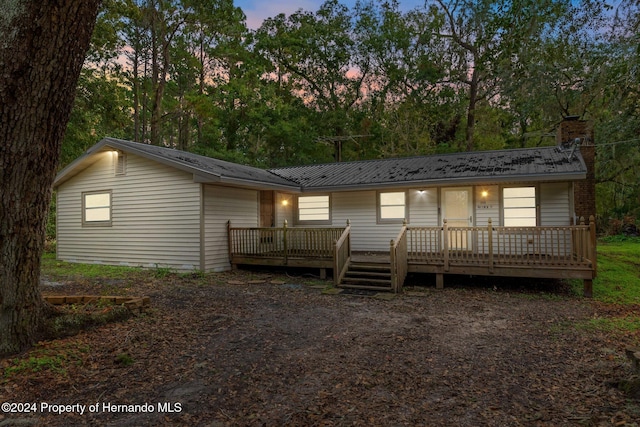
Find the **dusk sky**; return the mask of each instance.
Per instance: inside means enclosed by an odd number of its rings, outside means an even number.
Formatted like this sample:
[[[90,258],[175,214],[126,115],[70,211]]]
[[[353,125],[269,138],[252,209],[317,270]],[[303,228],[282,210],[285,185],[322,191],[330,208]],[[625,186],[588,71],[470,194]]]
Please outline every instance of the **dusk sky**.
[[[282,13],[289,15],[300,9],[316,12],[324,0],[298,0],[294,1],[288,0],[235,0],[234,4],[242,9],[247,17],[247,24],[249,28],[255,29],[259,27],[265,18],[272,17]],[[406,11],[410,10],[418,6],[424,5],[424,0],[399,0],[401,10]],[[341,3],[346,5],[351,8],[356,2],[356,0],[342,0]]]

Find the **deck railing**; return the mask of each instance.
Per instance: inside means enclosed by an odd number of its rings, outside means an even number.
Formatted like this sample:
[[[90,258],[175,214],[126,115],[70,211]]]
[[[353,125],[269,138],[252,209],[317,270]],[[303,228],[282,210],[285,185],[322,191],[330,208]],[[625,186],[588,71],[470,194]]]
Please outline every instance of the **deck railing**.
[[[442,287],[442,275],[447,273],[462,274],[493,274],[517,276],[523,273],[531,278],[531,271],[540,271],[548,277],[558,273],[562,277],[578,277],[585,280],[585,295],[590,295],[591,281],[597,273],[595,222],[592,216],[588,225],[582,219],[580,225],[544,227],[515,227],[493,226],[490,219],[486,227],[450,227],[445,220],[441,227],[408,227],[404,223],[396,239],[390,241],[391,279],[392,290],[399,292],[409,271],[436,273],[436,285]],[[228,222],[228,244],[231,263],[270,265],[316,266],[321,268],[321,277],[324,269],[333,268],[335,284],[340,284],[351,262],[351,227],[348,220],[346,227],[307,228],[303,227],[288,228],[286,223],[280,228],[249,227],[235,228]]]
[[[228,237],[229,255],[239,254],[244,255],[259,255],[263,257],[284,257],[286,254],[286,227],[280,228],[268,228],[264,227],[244,228],[233,228],[229,220],[228,225]]]
[[[407,225],[405,221],[396,239],[390,241],[390,257],[391,279],[391,287],[394,292],[399,292],[407,276],[408,264]]]
[[[595,221],[592,217],[588,226],[582,218],[581,225],[569,226],[539,227],[515,227],[493,226],[490,219],[486,227],[449,227],[445,219],[442,227],[411,227],[407,230],[408,236],[408,261],[416,263],[443,265],[444,271],[448,271],[451,265],[458,264],[483,266],[488,267],[490,272],[497,266],[537,266],[567,268],[588,268],[596,270],[595,234]]]
[[[232,227],[229,220],[228,225],[228,240],[229,256],[239,255],[246,256],[257,256],[265,258],[283,258],[286,265],[288,258],[332,259],[334,254],[334,242],[344,234],[345,227],[310,228],[304,227],[288,227],[286,220],[281,228],[251,227]]]
[[[334,283],[337,287],[341,282],[348,269],[351,258],[351,235],[350,233],[351,229],[350,222],[347,220],[347,226],[340,237],[334,243],[333,255],[334,257],[333,270]]]

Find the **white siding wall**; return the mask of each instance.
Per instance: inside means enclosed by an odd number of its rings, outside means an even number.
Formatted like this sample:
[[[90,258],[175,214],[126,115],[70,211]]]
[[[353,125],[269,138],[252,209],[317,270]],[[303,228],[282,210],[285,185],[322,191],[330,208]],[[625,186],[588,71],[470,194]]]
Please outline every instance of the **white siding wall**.
[[[63,261],[153,267],[158,266],[186,270],[200,268],[200,184],[193,183],[191,175],[135,155],[127,154],[126,175],[115,177],[111,152],[100,153],[98,161],[59,187],[57,196],[58,224],[57,257]],[[82,226],[82,192],[96,190],[112,190],[112,225],[108,227]]]
[[[388,251],[390,240],[395,238],[400,230],[402,224],[377,224],[377,203],[375,191],[364,191],[360,192],[341,192],[332,194],[332,220],[333,226],[341,226],[346,225],[347,218],[351,221],[352,245],[352,250],[359,251]]]
[[[358,251],[388,251],[390,240],[396,237],[400,229],[400,224],[377,224],[377,191],[332,192],[332,226],[344,226],[348,218],[351,222],[352,230],[352,249]],[[569,225],[569,183],[546,183],[540,185],[541,225]],[[438,212],[438,188],[408,189],[410,227],[429,227],[441,225]],[[490,217],[494,226],[501,226],[501,191],[498,185],[473,186],[474,196],[474,206],[475,226],[486,226]],[[277,200],[277,226],[281,226],[283,218],[293,224],[293,195],[279,194]],[[290,201],[286,207],[281,203],[285,197]],[[483,197],[482,192],[487,191],[487,196]]]
[[[275,204],[275,227],[282,227],[285,220],[286,220],[289,227],[295,226],[294,225],[293,208],[295,195],[287,193],[276,193]],[[286,205],[284,203],[286,200]]]
[[[409,212],[410,226],[419,227],[429,227],[438,226],[438,188],[428,188],[423,190],[417,190],[413,189],[409,190]]]
[[[570,184],[564,183],[544,183],[540,185],[540,226],[565,226],[570,225],[571,212],[570,201]]]
[[[222,271],[230,269],[228,253],[227,221],[231,220],[232,227],[257,227],[259,219],[259,191],[210,185],[204,185],[204,201],[205,271]]]
[[[388,251],[390,240],[396,238],[401,228],[401,223],[377,224],[377,191],[351,191],[349,192],[337,192],[331,194],[332,212],[332,227],[346,226],[346,221],[350,219],[352,230],[352,249],[356,251]],[[407,189],[408,197],[410,226],[438,226],[438,188],[426,188],[424,189]],[[293,195],[279,194],[277,204],[277,226],[281,226],[282,220],[286,219],[293,225]],[[282,201],[285,197],[290,201],[286,207],[282,205]]]
[[[500,226],[500,191],[498,186],[477,186],[475,189],[475,204],[474,208],[475,216],[475,226],[486,226],[488,223],[489,217],[492,221],[493,226]],[[483,197],[482,192],[487,191],[487,196]]]

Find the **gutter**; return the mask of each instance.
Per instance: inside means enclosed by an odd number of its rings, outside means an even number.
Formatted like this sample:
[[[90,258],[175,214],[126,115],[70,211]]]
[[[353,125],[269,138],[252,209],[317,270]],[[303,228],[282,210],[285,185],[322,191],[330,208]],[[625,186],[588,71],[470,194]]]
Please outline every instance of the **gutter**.
[[[302,186],[302,193],[321,192],[336,192],[345,191],[386,189],[390,188],[423,187],[433,187],[447,185],[474,185],[525,182],[573,181],[586,179],[586,172],[574,172],[570,173],[548,175],[517,175],[493,177],[442,178],[429,180],[418,180],[387,183],[378,183],[356,184],[334,186],[330,185],[308,187]]]

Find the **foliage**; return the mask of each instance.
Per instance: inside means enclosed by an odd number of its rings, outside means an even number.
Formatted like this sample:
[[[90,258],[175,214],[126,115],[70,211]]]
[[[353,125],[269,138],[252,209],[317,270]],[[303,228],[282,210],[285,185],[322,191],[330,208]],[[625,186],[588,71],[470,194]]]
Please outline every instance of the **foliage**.
[[[584,322],[577,324],[577,328],[592,331],[604,331],[612,333],[617,333],[634,332],[640,330],[640,317],[634,316],[628,317],[614,317],[610,318],[606,317],[597,317]]]
[[[48,339],[52,339],[75,335],[81,331],[109,323],[125,320],[132,316],[131,310],[121,305],[106,304],[100,300],[99,302],[80,305],[73,305],[57,307],[55,314],[46,320],[42,333]]]
[[[627,238],[613,237],[601,240],[598,246],[598,276],[594,281],[594,298],[599,301],[608,303],[629,304],[640,304],[640,238]]]
[[[71,365],[82,363],[82,354],[88,352],[89,348],[83,345],[73,345],[73,343],[41,342],[25,357],[18,357],[10,360],[3,365],[4,378],[9,379],[14,376],[26,373],[38,373],[44,371],[51,371],[59,374],[66,375],[66,368]]]
[[[128,95],[121,76],[116,72],[112,72],[85,67],[82,72],[78,81],[75,100],[63,142],[63,148],[60,161],[62,165],[66,165],[79,156],[99,139],[108,136],[118,138],[123,138],[128,136],[132,127],[131,118],[128,111]]]
[[[157,278],[161,279],[166,278],[175,272],[174,271],[173,269],[169,267],[160,266],[157,263],[153,270],[153,275]]]
[[[527,147],[554,144],[553,131],[563,117],[574,114],[593,123],[596,141],[598,218],[602,221],[640,215],[640,176],[635,171],[640,161],[639,54],[640,4],[622,1],[614,10],[602,0],[571,2],[562,0],[470,1],[430,0],[411,10],[402,10],[398,1],[358,0],[351,7],[338,0],[327,0],[315,11],[300,9],[290,15],[281,14],[268,18],[257,30],[247,28],[244,13],[229,0],[111,0],[104,3],[92,42],[92,48],[77,90],[78,94],[63,148],[63,166],[105,135],[179,148],[232,161],[265,167],[470,150]]]
[[[609,243],[627,243],[640,244],[640,237],[634,236],[627,236],[620,234],[612,235],[602,237],[599,241],[606,244]]]
[[[116,363],[126,367],[132,365],[134,362],[133,358],[127,353],[121,353],[116,356],[116,360],[115,361]]]
[[[125,279],[132,275],[141,274],[145,272],[140,268],[121,266],[116,266],[97,264],[90,264],[72,263],[56,260],[55,254],[49,253],[45,253],[42,258],[41,269],[42,267],[42,274],[54,280],[71,277],[76,280],[81,279],[94,279],[104,277],[108,277],[112,279]]]

